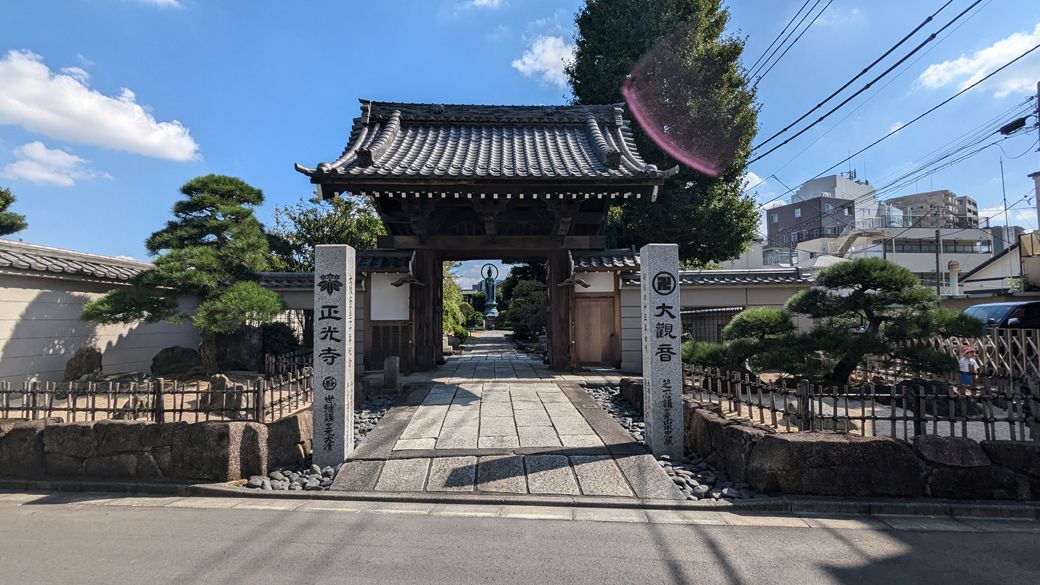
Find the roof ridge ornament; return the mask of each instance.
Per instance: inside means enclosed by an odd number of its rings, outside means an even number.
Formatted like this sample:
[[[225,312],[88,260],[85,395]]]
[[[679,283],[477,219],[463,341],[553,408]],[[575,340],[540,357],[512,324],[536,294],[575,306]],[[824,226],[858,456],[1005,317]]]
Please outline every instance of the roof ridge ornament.
[[[620,165],[621,159],[621,153],[609,144],[604,136],[594,115],[590,113],[586,118],[586,131],[590,140],[594,146],[597,157],[603,164],[612,169],[616,169]]]
[[[394,110],[386,124],[384,124],[378,134],[370,145],[366,148],[358,148],[357,153],[358,165],[362,167],[367,167],[373,165],[376,159],[381,155],[396,136],[400,128],[401,113],[400,110]]]

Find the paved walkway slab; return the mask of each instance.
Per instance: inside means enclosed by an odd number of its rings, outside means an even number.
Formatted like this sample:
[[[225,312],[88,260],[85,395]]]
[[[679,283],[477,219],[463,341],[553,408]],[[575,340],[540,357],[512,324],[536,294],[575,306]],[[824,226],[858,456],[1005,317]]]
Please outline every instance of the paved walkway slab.
[[[533,455],[525,458],[528,488],[531,494],[548,494],[579,495],[581,492],[571,468],[568,457],[561,455]]]
[[[384,463],[380,477],[375,487],[375,491],[387,491],[420,492],[424,490],[428,469],[430,465],[430,459],[420,458],[418,459],[394,459],[388,460]]]
[[[354,465],[335,489],[393,491],[479,491],[501,493],[672,498],[682,496],[650,454],[579,386],[589,376],[561,375],[548,371],[536,357],[517,352],[501,332],[476,332],[461,354],[449,357],[445,364],[422,380],[411,381],[415,389],[386,415],[352,459],[366,459],[366,466]],[[598,373],[590,375],[599,383],[611,380]]]
[[[479,490],[488,492],[527,493],[526,478],[522,457],[518,456],[490,456],[492,457],[480,457],[477,468],[477,481]]]
[[[475,483],[477,464],[477,457],[471,456],[467,457],[446,457],[432,459],[426,491],[431,492],[472,492],[475,488]]]

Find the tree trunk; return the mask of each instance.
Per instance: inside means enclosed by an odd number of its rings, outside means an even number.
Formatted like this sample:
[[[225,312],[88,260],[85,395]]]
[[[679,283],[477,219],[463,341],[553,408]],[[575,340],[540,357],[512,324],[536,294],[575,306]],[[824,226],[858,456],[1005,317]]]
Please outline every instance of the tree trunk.
[[[219,366],[217,358],[216,337],[214,333],[200,332],[201,340],[199,347],[199,351],[202,367],[206,375],[212,375],[219,372]]]
[[[826,385],[837,386],[848,384],[848,379],[866,354],[866,352],[859,350],[853,350],[846,354],[835,366],[830,375],[826,377],[825,381]]]

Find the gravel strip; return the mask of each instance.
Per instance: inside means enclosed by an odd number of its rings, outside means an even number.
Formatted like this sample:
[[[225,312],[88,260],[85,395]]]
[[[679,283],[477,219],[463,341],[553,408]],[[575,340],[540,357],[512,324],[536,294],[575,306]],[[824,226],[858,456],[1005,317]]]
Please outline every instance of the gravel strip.
[[[658,458],[658,462],[687,499],[695,501],[701,499],[732,500],[767,497],[751,488],[747,483],[730,481],[724,472],[716,470],[696,455],[689,455],[678,461],[673,461],[666,455]],[[642,413],[634,408],[621,396],[619,387],[606,385],[583,385],[584,389],[624,428],[639,442],[645,444],[644,437],[645,424]]]
[[[266,476],[256,475],[249,478],[244,488],[280,491],[324,491],[329,489],[343,464],[333,467],[327,466],[323,468],[313,464],[301,466],[287,466],[272,471]],[[355,447],[364,441],[368,433],[374,429],[380,420],[392,406],[395,398],[388,396],[373,396],[362,403],[361,407],[354,410]]]

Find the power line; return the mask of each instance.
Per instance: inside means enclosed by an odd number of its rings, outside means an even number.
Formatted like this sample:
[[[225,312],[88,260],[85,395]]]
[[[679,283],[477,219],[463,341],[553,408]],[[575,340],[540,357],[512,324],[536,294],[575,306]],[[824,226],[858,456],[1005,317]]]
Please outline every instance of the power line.
[[[961,18],[969,11],[983,1],[975,0],[975,2],[934,33],[930,35],[895,63],[869,81],[858,90],[846,98],[810,124],[767,151],[758,155],[749,162],[749,165],[761,159],[789,143],[820,123],[870,88],[873,84],[887,76],[938,36],[942,32]],[[761,147],[764,143],[754,148]]]
[[[753,71],[756,67],[784,34],[795,20],[812,0],[806,0],[795,14],[789,19],[784,27],[765,50],[748,69],[748,71]]]
[[[758,75],[754,85],[756,86],[787,53],[813,25],[827,9],[834,0],[828,0],[827,4],[824,7],[787,47],[773,63],[762,73]]]
[[[919,115],[900,127],[896,128],[872,143],[829,167],[816,176],[821,176],[857,156],[879,144],[890,137],[898,133],[967,92],[988,80],[1008,67],[1040,48],[1040,44],[1037,44],[1010,61],[978,80],[966,87]]]
[[[760,71],[766,64],[770,62],[776,53],[787,41],[790,37],[819,4],[823,0],[816,0],[812,7],[809,8],[795,26],[787,33],[776,47],[770,52],[767,50],[768,55],[766,56],[765,60],[758,64],[758,67],[752,67],[749,71],[749,77],[754,76],[756,71]],[[798,13],[794,16],[797,17]]]
[[[1015,132],[982,147],[965,154],[934,169],[929,169],[930,166],[969,147],[976,146],[988,137],[992,132],[987,132],[979,139],[960,147],[952,153],[926,163],[917,169],[898,177],[891,182],[870,192],[837,205],[833,211],[824,212],[817,216],[787,227],[784,232],[797,232],[800,227],[815,224],[820,220],[841,215],[848,209],[854,209],[856,205],[867,200],[876,199],[877,203],[884,203],[888,199],[880,199],[879,196],[892,191],[934,173],[959,163],[1002,141],[1032,130],[1024,126]],[[772,243],[792,250],[797,247],[797,241],[793,247],[786,242],[782,243],[774,237],[758,232],[759,236]],[[927,171],[924,175],[912,176],[923,170]],[[761,209],[766,212],[768,218],[768,209]],[[1027,104],[1031,100],[1026,100],[1023,104]],[[968,134],[977,134],[974,130]],[[991,122],[995,124],[1000,122]]]
[[[821,101],[811,109],[803,114],[793,122],[753,147],[753,151],[760,148],[796,125],[817,110],[851,85],[902,45],[930,22],[943,10],[951,4],[954,0],[948,0],[940,8],[930,15],[916,27],[871,63],[861,70],[862,71]]]
[[[810,149],[814,145],[876,97],[893,83],[900,78],[915,65],[933,51],[947,39],[967,23],[990,4],[994,0],[988,0],[973,13],[959,23],[932,45],[910,62],[905,65],[902,70],[888,80],[846,114],[836,123],[817,136],[800,151],[773,171],[772,176],[789,165]],[[764,206],[777,200],[791,192],[790,190],[760,204]]]

